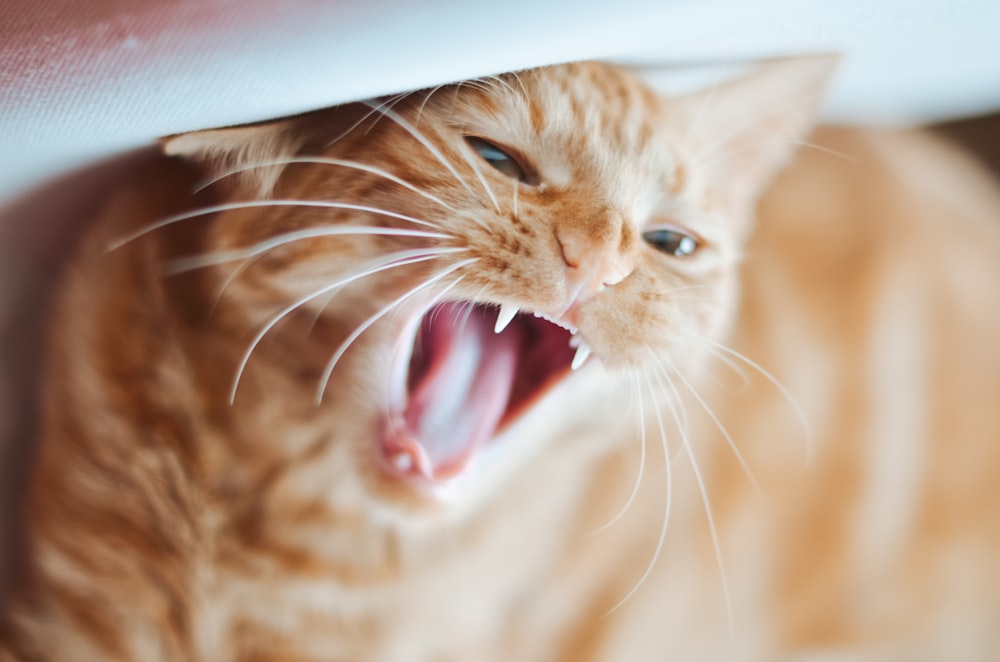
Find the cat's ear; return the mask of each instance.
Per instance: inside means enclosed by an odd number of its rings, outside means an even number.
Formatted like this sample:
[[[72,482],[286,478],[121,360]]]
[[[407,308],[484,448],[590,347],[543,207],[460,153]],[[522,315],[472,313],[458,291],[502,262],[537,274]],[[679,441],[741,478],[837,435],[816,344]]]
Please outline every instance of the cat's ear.
[[[738,207],[753,205],[815,124],[829,81],[838,61],[837,56],[812,56],[768,61],[754,68],[749,74],[671,101],[667,107],[688,149],[692,168],[701,171],[714,198],[721,198]]]
[[[272,191],[288,159],[298,153],[306,141],[292,121],[279,121],[260,124],[199,131],[166,137],[159,142],[165,155],[182,157],[198,164],[205,172],[210,182],[219,181],[254,197],[264,197]]]

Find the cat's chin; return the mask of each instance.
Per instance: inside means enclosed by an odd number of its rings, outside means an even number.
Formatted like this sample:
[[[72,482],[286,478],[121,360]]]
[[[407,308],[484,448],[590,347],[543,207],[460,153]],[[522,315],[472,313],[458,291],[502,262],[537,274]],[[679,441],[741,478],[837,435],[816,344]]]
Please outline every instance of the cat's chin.
[[[534,315],[468,302],[449,302],[436,305],[407,322],[393,356],[388,397],[376,450],[378,463],[386,476],[440,496],[462,489],[461,485],[470,480],[516,421],[534,407],[586,359],[586,351],[579,352],[580,339],[574,328]]]

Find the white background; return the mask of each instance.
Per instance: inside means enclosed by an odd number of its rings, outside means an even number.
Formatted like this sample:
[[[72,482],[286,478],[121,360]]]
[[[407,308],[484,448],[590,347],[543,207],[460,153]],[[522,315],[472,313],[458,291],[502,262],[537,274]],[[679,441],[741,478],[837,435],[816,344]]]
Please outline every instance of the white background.
[[[828,120],[906,124],[938,120],[1000,109],[1000,0],[767,0],[632,0],[557,2],[506,0],[502,2],[374,0],[320,2],[316,0],[189,0],[117,3],[113,13],[54,11],[46,1],[3,0],[0,17],[0,69],[0,201],[57,174],[170,133],[269,118],[356,99],[502,71],[573,59],[600,58],[639,64],[661,71],[703,62],[734,64],[751,57],[839,50],[845,57],[826,112]],[[82,1],[73,7],[96,7]]]

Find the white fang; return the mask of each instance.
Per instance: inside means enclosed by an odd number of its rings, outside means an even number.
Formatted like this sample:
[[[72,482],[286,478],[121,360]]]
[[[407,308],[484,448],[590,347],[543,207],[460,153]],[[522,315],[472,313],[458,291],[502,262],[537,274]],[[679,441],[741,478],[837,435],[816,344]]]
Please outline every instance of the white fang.
[[[519,307],[506,303],[501,304],[494,330],[498,334],[506,328],[519,311]]]
[[[571,365],[572,370],[576,370],[584,363],[591,353],[590,349],[585,343],[580,343]]]

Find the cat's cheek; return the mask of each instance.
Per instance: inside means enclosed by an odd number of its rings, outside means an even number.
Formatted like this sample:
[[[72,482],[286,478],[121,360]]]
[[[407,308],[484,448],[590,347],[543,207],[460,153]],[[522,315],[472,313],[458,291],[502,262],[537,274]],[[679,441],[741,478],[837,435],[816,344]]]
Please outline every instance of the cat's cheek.
[[[643,291],[637,287],[627,287],[620,290],[608,291],[589,302],[580,309],[577,317],[581,334],[591,348],[595,357],[606,367],[612,371],[627,370],[641,366],[646,359],[650,348],[659,349],[669,331],[668,311],[655,298],[643,296]]]

